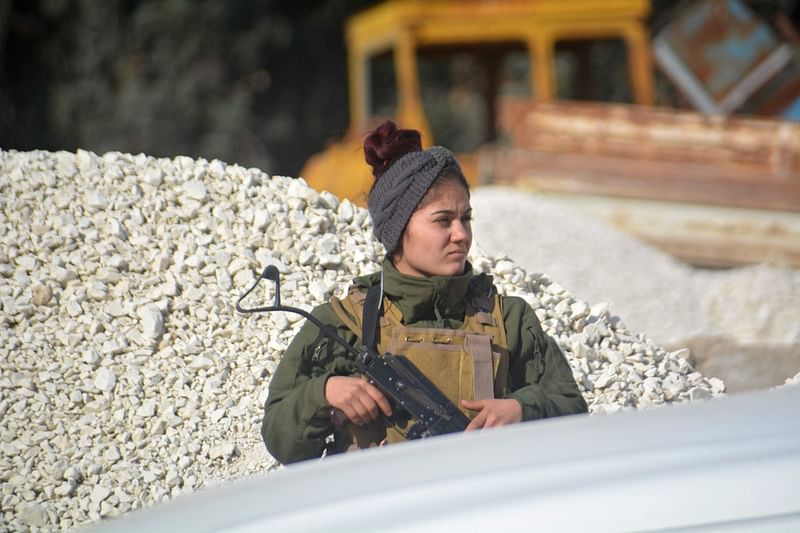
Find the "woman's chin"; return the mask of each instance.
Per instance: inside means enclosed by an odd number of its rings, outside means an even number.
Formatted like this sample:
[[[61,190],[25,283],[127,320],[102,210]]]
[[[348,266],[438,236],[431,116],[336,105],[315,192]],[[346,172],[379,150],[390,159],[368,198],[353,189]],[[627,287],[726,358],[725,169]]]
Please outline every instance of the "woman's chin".
[[[395,266],[398,270],[402,274],[420,277],[430,277],[434,276],[447,277],[459,276],[463,274],[466,267],[466,257],[455,254],[445,257],[442,261],[425,265],[410,265],[403,262],[395,263]]]
[[[440,276],[458,276],[464,274],[466,259],[462,259],[457,261],[449,261],[442,265]]]

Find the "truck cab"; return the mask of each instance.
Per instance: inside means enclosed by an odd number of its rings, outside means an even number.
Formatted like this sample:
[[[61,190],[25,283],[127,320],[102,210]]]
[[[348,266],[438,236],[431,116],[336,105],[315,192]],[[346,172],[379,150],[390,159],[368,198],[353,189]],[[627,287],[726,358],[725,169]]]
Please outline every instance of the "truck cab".
[[[640,105],[652,105],[654,92],[648,36],[644,22],[650,11],[648,0],[617,0],[599,3],[589,0],[511,0],[502,2],[434,0],[390,0],[352,17],[347,23],[346,37],[348,52],[350,125],[346,136],[309,160],[301,174],[312,187],[328,190],[364,206],[372,179],[360,149],[364,134],[385,118],[394,118],[402,127],[421,130],[425,147],[440,143],[456,151],[469,182],[477,185],[481,180],[477,151],[482,146],[502,140],[502,132],[498,126],[499,100],[508,97],[546,103],[562,96],[592,99],[586,90],[597,85],[583,78],[599,69],[591,66],[593,48],[600,46],[612,47],[619,53],[614,72],[629,79],[629,93],[616,98]],[[557,54],[574,63],[575,78],[570,84],[575,94],[560,94],[556,64]],[[421,71],[430,82],[420,87]],[[597,77],[609,74],[604,69]]]

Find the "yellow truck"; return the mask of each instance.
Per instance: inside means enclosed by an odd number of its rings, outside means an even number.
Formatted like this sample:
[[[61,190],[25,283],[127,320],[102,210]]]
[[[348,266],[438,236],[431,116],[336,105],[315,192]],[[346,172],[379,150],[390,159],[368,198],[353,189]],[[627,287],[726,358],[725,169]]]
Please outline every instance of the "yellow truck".
[[[344,137],[310,159],[301,173],[310,185],[364,205],[372,179],[360,150],[364,134],[384,118],[393,118],[403,127],[422,130],[424,145],[443,144],[456,151],[471,184],[506,184],[528,189],[608,221],[694,264],[721,266],[767,261],[800,265],[800,124],[780,120],[734,118],[654,107],[653,55],[645,21],[651,9],[648,0],[459,0],[391,0],[351,17],[347,29],[351,126]],[[604,100],[629,100],[629,104],[565,100],[569,98],[593,99],[592,88],[601,87],[612,77],[627,77],[628,94],[603,94]],[[598,45],[619,59],[616,64],[592,65]],[[564,71],[574,74],[565,81]]]

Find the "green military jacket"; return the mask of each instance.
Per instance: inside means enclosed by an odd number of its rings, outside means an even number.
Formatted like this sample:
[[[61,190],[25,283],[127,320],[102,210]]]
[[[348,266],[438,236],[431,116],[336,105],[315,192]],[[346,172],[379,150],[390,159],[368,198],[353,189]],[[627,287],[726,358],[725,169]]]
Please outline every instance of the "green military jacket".
[[[356,373],[350,359],[350,354],[335,342],[328,339],[310,322],[306,322],[291,343],[271,379],[262,427],[262,436],[269,451],[281,464],[319,457],[325,448],[325,440],[333,431],[329,405],[326,401],[324,391],[327,378],[334,375],[352,375]],[[520,297],[503,297],[504,320],[509,350],[508,393],[505,398],[513,398],[521,403],[524,421],[549,417],[587,412],[587,406],[574,380],[569,364],[554,340],[544,333],[532,308]],[[467,265],[466,273],[460,276],[421,278],[400,274],[388,260],[384,262],[384,293],[402,312],[405,326],[456,329],[463,325],[469,283],[474,276],[471,266]],[[338,317],[330,304],[324,304],[312,310],[312,315],[335,328],[339,336],[356,346],[359,339]],[[380,281],[380,273],[355,279],[354,283],[365,290]]]

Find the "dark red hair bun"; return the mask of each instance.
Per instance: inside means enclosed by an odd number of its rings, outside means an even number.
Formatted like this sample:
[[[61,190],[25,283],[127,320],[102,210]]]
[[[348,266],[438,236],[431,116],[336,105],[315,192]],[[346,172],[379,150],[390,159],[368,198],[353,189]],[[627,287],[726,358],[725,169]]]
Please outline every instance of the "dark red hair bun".
[[[378,178],[386,171],[393,162],[408,153],[422,150],[420,131],[408,129],[399,129],[393,121],[389,120],[380,125],[367,136],[364,142],[364,148],[365,160],[372,168],[373,175]]]

